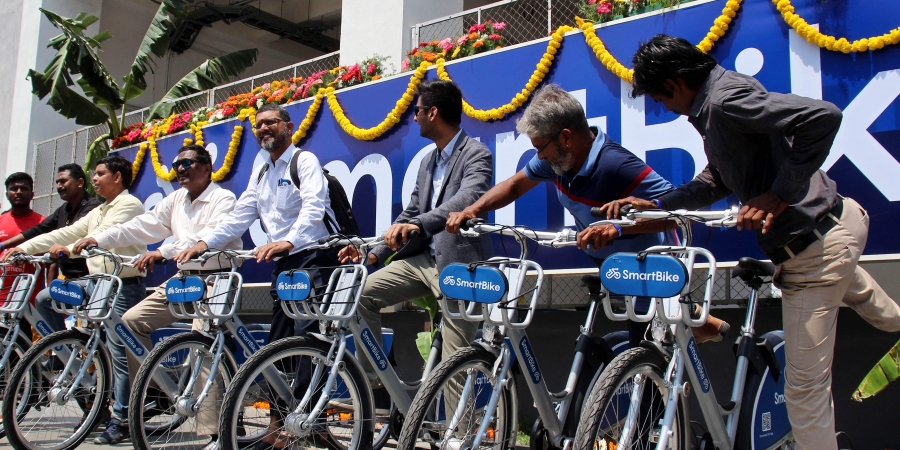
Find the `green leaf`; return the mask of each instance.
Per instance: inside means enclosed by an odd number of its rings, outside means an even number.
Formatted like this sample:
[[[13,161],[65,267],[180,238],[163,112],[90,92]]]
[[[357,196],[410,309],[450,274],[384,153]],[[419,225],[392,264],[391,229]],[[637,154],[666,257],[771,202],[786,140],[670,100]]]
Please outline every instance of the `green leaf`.
[[[76,19],[64,18],[50,11],[39,9],[55,27],[61,30],[62,34],[50,40],[49,47],[56,49],[57,53],[42,73],[31,69],[28,75],[32,83],[33,93],[41,99],[49,95],[48,104],[67,118],[74,118],[78,125],[96,125],[108,120],[109,116],[101,107],[106,106],[116,109],[122,105],[117,86],[103,65],[94,49],[99,47],[99,41],[84,35],[86,27],[97,20],[94,16],[79,15]],[[71,88],[73,83],[72,75],[80,75],[78,83],[90,100]],[[106,38],[104,33],[99,33],[101,40]]]
[[[412,300],[412,303],[424,309],[428,312],[430,321],[433,325],[438,310],[438,306],[437,301],[433,294],[428,296]]]
[[[148,71],[152,72],[152,55],[162,58],[167,52],[171,38],[175,31],[177,26],[172,17],[185,17],[191,0],[164,0],[160,5],[145,34],[131,67],[129,74],[125,76],[125,89],[121,94],[125,100],[138,97],[147,87],[145,76]]]
[[[107,140],[111,138],[110,132],[100,136],[91,143],[87,149],[86,158],[84,165],[85,168],[92,171],[96,166],[97,161],[108,155],[109,151]]]
[[[430,351],[431,346],[433,337],[431,332],[418,332],[415,342],[418,350],[423,359],[427,362]]]
[[[166,117],[170,115],[175,105],[175,100],[182,97],[213,88],[228,81],[230,77],[236,76],[254,64],[258,53],[258,49],[244,49],[208,60],[187,74],[173,86],[161,100],[150,107],[150,114],[148,120],[155,118]]]
[[[885,389],[889,383],[900,377],[900,341],[898,341],[878,363],[871,370],[865,377],[852,396],[853,400],[860,401],[873,396]]]

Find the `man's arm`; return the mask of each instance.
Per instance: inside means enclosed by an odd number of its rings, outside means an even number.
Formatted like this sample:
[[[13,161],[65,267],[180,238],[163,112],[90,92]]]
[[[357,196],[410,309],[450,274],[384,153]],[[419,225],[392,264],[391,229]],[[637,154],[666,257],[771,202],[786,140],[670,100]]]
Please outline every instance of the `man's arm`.
[[[47,217],[40,223],[30,228],[25,230],[9,239],[3,242],[4,248],[8,248],[13,247],[37,236],[48,233],[56,229],[57,230],[58,218],[61,213],[64,213],[65,204],[57,209],[54,213]]]
[[[463,166],[463,174],[459,190],[450,198],[443,201],[441,205],[417,217],[421,222],[426,238],[444,231],[449,213],[459,211],[471,205],[487,192],[491,185],[493,173],[492,155],[486,147],[479,145],[466,150],[466,157],[455,163]]]
[[[134,245],[146,245],[154,243],[169,237],[172,233],[170,223],[174,194],[165,198],[156,205],[153,210],[145,212],[123,223],[114,224],[101,233],[92,233],[100,248],[119,248]]]
[[[709,163],[693,180],[659,197],[662,203],[663,208],[668,210],[681,209],[694,210],[711,204],[726,197],[731,194],[731,190],[724,186],[718,170]]]
[[[18,247],[24,252],[30,254],[36,254],[46,252],[52,245],[57,244],[65,246],[73,244],[80,239],[86,237],[88,230],[88,226],[91,220],[95,220],[100,211],[96,210],[78,220],[71,225],[43,234],[25,242]]]
[[[540,181],[530,179],[525,175],[524,168],[508,179],[498,184],[489,190],[474,203],[459,212],[451,212],[446,223],[446,230],[451,233],[459,233],[460,226],[467,220],[503,207],[516,200],[536,186]]]
[[[793,202],[801,193],[803,187],[826,160],[842,119],[841,110],[831,103],[790,94],[784,94],[768,92],[761,87],[754,89],[750,86],[731,93],[722,103],[720,117],[728,121],[729,125],[740,132],[784,136],[792,139],[790,155],[780,168],[771,188],[772,193],[785,202]]]
[[[243,192],[231,211],[214,227],[207,227],[198,234],[197,242],[204,241],[208,248],[220,248],[229,242],[241,236],[259,216],[257,199],[258,185],[252,178],[247,189]]]
[[[296,248],[306,247],[322,236],[315,236],[313,232],[314,224],[323,223],[325,215],[325,200],[328,190],[326,179],[316,156],[310,152],[304,150],[298,158],[297,164],[298,178],[301,184],[295,187],[298,191],[301,198],[301,207],[296,221],[288,234],[287,240]]]
[[[411,219],[419,216],[419,184],[418,181],[415,185],[407,206],[398,216],[393,223],[392,227],[397,224],[405,224]],[[369,257],[366,262],[369,264],[374,264],[385,261],[394,253],[394,250],[387,245],[380,245],[373,248],[369,253]],[[433,159],[433,152],[428,154],[422,161],[418,173],[423,173],[432,159]],[[385,235],[388,235],[389,230],[385,230]],[[429,179],[424,182],[431,182]]]
[[[211,205],[212,209],[209,214],[210,219],[204,226],[203,231],[213,229],[233,211],[236,203],[236,198],[231,192],[221,188],[222,194],[213,199]],[[172,259],[175,255],[195,245],[199,240],[199,234],[188,233],[173,242],[161,245],[158,249],[163,256],[168,259]],[[169,221],[171,228],[171,217]]]

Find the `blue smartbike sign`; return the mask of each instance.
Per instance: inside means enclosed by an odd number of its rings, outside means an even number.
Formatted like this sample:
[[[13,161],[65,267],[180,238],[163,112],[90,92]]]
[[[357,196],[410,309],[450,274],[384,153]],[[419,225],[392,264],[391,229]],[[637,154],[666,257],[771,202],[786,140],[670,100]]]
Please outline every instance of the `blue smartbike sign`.
[[[206,291],[206,284],[204,280],[197,276],[187,276],[183,277],[178,277],[170,279],[166,284],[166,297],[168,301],[175,303],[189,303],[199,301],[203,299]]]
[[[802,95],[832,102],[843,111],[843,122],[823,167],[836,182],[839,194],[858,200],[873,215],[865,254],[900,254],[895,225],[900,219],[900,122],[900,45],[890,45],[876,51],[847,54],[822,49],[797,35],[784,21],[770,0],[744,0],[729,29],[710,52],[724,68],[754,76],[769,91]],[[567,34],[545,79],[569,91],[583,104],[589,123],[599,127],[676,186],[691,179],[707,165],[702,139],[685,117],[669,112],[646,97],[630,98],[630,85],[606,69],[586,43],[581,31]],[[324,104],[300,146],[316,155],[322,165],[342,182],[363,234],[370,237],[385,231],[410,200],[420,163],[436,145],[420,135],[411,108],[401,115],[399,123],[377,139],[362,142],[346,134]],[[526,84],[547,46],[546,39],[448,63],[445,69],[474,107],[488,109],[507,103]],[[612,55],[627,66],[640,43],[661,32],[700,43],[723,8],[725,0],[699,0],[679,7],[605,25],[596,31]],[[839,2],[814,0],[791,0],[797,14],[824,33],[856,39],[880,35],[897,27],[900,3],[894,0]],[[522,108],[500,120],[484,122],[463,115],[461,127],[472,137],[484,143],[493,153],[494,184],[515,175],[536,153],[529,139],[515,130]],[[579,223],[560,206],[555,185],[543,183],[509,205],[490,214],[488,221],[554,231]],[[379,124],[407,89],[409,72],[336,93],[337,100],[354,125],[365,128]],[[751,231],[700,229],[694,234],[721,261],[734,261],[744,256],[765,259]],[[240,196],[265,159],[252,133],[244,132],[233,168],[220,184]],[[149,208],[180,186],[156,177],[147,160],[130,189]],[[537,253],[534,259],[546,270],[596,267],[585,252],[572,247]],[[205,127],[202,133],[216,169],[221,166],[236,123],[248,128],[251,124],[234,119]],[[187,133],[160,139],[157,144],[164,171],[169,169]],[[241,270],[246,282],[269,282],[273,265],[246,264]],[[244,236],[244,249],[254,248],[268,242],[257,221]],[[287,105],[295,126],[306,115],[311,99]],[[147,284],[164,282],[177,270],[172,263],[163,271],[156,269]],[[639,249],[628,248],[628,239],[620,239],[598,256]],[[719,210],[739,204],[732,195],[710,207]],[[494,241],[495,254],[506,255],[499,236]],[[119,152],[133,160],[137,146]],[[437,79],[434,68],[425,77]]]
[[[280,300],[285,301],[302,301],[308,298],[312,289],[311,281],[308,272],[301,270],[284,271],[277,277],[276,284],[276,291]]]
[[[688,282],[689,278],[685,265],[679,260],[673,256],[658,254],[617,253],[608,257],[603,263],[600,269],[601,282],[611,293],[621,295],[667,298],[681,294]]]
[[[443,294],[452,299],[477,302],[489,304],[498,302],[505,299],[508,289],[508,283],[504,273],[492,266],[477,266],[471,267],[465,264],[451,264],[443,269],[439,277],[439,285]]]
[[[72,306],[78,306],[82,305],[86,296],[85,291],[81,285],[69,281],[56,279],[51,282],[49,288],[50,297],[54,300],[58,302]]]

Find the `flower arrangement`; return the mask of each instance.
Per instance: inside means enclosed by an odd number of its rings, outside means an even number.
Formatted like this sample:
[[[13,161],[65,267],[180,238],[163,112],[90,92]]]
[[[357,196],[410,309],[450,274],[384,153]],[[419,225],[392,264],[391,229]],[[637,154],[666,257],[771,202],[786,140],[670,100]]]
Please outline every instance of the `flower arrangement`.
[[[406,71],[418,68],[423,61],[434,63],[439,58],[450,60],[474,55],[488,51],[498,49],[505,45],[501,32],[506,27],[506,23],[489,21],[483,23],[472,25],[466,33],[453,38],[447,37],[443,39],[419,43],[417,47],[407,53],[407,57],[401,64],[401,71]]]
[[[659,9],[672,7],[679,4],[683,1],[693,1],[691,0],[583,0],[579,5],[579,16],[590,22],[600,23],[621,18],[639,14]]]

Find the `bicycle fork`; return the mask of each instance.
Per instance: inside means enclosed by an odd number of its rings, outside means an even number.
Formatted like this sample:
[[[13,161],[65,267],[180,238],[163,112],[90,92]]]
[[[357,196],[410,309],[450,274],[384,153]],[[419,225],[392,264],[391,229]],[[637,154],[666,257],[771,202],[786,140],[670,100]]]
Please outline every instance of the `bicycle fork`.
[[[87,371],[90,365],[87,362],[92,360],[96,356],[98,346],[101,338],[98,328],[91,331],[91,335],[86,346],[84,359],[81,363],[74,380],[67,387],[63,387],[63,382],[68,374],[72,371],[73,367],[78,359],[78,352],[72,352],[67,360],[64,368],[51,387],[48,392],[48,400],[61,406],[64,405],[71,399],[75,386],[79,386]],[[97,375],[102,377],[102,374]]]
[[[346,352],[346,340],[343,332],[338,332],[323,364],[316,364],[310,382],[309,387],[295,409],[285,417],[284,424],[285,430],[295,436],[302,437],[310,433],[313,428],[315,421],[323,411],[333,389],[335,385],[338,373],[345,363],[343,359]],[[320,395],[312,409],[307,413],[302,412],[312,399],[314,388],[319,385],[319,381],[323,377],[326,367],[331,367],[327,379],[322,387]],[[292,393],[288,396],[282,398],[292,398]]]

